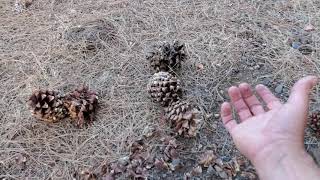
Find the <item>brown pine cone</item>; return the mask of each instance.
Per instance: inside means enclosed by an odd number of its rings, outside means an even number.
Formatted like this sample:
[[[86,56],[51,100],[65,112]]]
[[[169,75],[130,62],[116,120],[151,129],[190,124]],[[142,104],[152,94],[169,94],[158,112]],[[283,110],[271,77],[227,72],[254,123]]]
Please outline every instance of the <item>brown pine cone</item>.
[[[172,45],[168,43],[164,43],[161,45],[154,45],[153,49],[148,54],[146,58],[150,63],[152,68],[157,72],[163,71],[176,70],[180,68],[181,66],[181,62],[185,60],[187,56],[185,52],[185,45],[180,43],[179,41],[175,41]]]
[[[178,135],[182,135],[186,137],[192,137],[196,136],[197,131],[199,127],[198,127],[201,120],[199,117],[199,111],[187,102],[179,100],[174,102],[173,102],[168,106],[170,107],[165,108],[165,114],[167,121],[169,121],[171,127],[176,131]]]
[[[167,106],[170,102],[178,100],[181,94],[180,80],[178,79],[174,76],[167,72],[160,72],[154,74],[148,85],[148,91],[151,96],[152,100],[159,103],[163,106]]]
[[[75,90],[67,95],[64,102],[65,107],[68,109],[71,120],[73,120],[78,127],[82,127],[85,125],[91,124],[94,120],[95,112],[97,107],[98,101],[98,97],[96,92],[92,91],[89,90],[88,87],[84,86]]]
[[[67,116],[67,112],[66,108],[63,105],[63,96],[58,93],[59,92],[48,90],[37,90],[33,92],[28,101],[29,108],[33,116],[38,119],[41,120],[48,122],[57,122]]]

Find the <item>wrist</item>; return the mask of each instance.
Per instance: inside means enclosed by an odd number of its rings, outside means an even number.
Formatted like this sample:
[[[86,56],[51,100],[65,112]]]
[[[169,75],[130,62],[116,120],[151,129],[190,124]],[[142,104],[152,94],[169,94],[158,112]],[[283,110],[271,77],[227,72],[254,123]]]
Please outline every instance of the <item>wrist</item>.
[[[291,144],[275,144],[264,148],[252,161],[252,162],[256,168],[259,175],[261,179],[282,179],[285,177],[291,179],[298,179],[299,174],[294,173],[298,171],[304,167],[314,167],[315,163],[311,157],[304,149],[303,145]]]
[[[258,166],[263,166],[267,164],[265,163],[275,163],[279,162],[285,158],[296,157],[300,157],[304,158],[304,157],[308,156],[303,146],[303,145],[284,143],[275,143],[268,146],[267,146],[260,152],[251,160],[253,164],[257,167]]]
[[[262,180],[263,179],[274,179],[274,177],[281,177],[285,174],[289,175],[292,170],[293,170],[291,165],[298,162],[303,163],[300,161],[306,161],[304,160],[310,159],[309,156],[304,149],[303,145],[280,143],[278,144],[273,144],[266,147],[252,159],[252,162],[256,168],[258,173]]]

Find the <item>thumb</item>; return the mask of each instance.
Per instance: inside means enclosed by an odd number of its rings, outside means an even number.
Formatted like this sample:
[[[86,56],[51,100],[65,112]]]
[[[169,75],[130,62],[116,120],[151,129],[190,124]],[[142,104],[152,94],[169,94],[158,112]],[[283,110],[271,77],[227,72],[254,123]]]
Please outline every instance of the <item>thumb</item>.
[[[312,88],[317,84],[318,78],[314,76],[308,76],[301,79],[297,82],[295,84],[292,89],[288,102],[289,104],[294,105],[296,109],[302,111],[307,112],[309,103],[309,94]]]

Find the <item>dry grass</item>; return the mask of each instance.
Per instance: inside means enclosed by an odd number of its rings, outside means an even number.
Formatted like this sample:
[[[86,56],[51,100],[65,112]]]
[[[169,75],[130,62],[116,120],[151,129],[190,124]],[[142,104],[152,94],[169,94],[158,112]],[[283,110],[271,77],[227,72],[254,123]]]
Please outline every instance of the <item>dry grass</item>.
[[[177,39],[185,43],[190,57],[178,74],[184,83],[185,97],[196,102],[203,113],[207,115],[217,113],[219,104],[226,99],[225,89],[231,85],[244,81],[256,84],[268,78],[277,84],[282,83],[289,88],[296,79],[308,74],[320,74],[319,50],[320,41],[320,4],[318,0],[263,1],[235,0],[216,1],[190,0],[163,1],[151,0],[107,0],[86,1],[37,0],[25,11],[19,14],[13,12],[14,0],[6,1],[0,0],[0,173],[0,177],[19,179],[28,177],[32,179],[71,179],[73,174],[87,168],[97,168],[106,161],[110,161],[129,153],[127,147],[133,140],[142,135],[148,126],[159,124],[160,110],[156,104],[151,103],[145,90],[147,81],[151,74],[143,53],[152,43]],[[26,99],[34,88],[46,87],[66,92],[80,84],[86,84],[100,93],[100,106],[95,124],[85,129],[76,129],[66,122],[50,125],[34,120],[26,107]],[[84,53],[79,50],[69,50],[70,41],[63,38],[66,30],[74,26],[97,19],[102,19],[113,24],[116,29],[116,33],[112,41],[107,41],[102,48],[94,53]],[[200,144],[204,147],[217,143],[219,155],[228,157],[236,155],[234,147],[218,119],[208,115],[197,140],[189,141],[189,146],[196,147]],[[305,56],[289,46],[287,42],[294,29],[302,29],[307,23],[312,23],[317,30],[312,33],[313,47],[316,51],[310,55]],[[249,70],[246,58],[253,58],[255,63],[260,65],[261,69]],[[26,168],[18,164],[15,159],[21,155],[27,157]],[[319,90],[314,92],[313,110],[319,105]],[[319,146],[319,141],[309,136],[306,144]],[[196,63],[204,64],[204,69],[200,71],[196,70]]]

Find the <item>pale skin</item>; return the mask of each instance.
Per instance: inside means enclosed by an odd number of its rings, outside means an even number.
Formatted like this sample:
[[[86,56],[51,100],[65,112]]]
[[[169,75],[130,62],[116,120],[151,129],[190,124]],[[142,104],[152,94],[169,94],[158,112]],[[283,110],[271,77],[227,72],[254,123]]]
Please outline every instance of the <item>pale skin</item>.
[[[239,151],[251,161],[257,170],[260,179],[265,180],[316,180],[320,179],[320,170],[310,156],[306,152],[304,146],[304,130],[307,123],[307,119],[309,100],[309,94],[311,90],[317,83],[318,79],[314,76],[308,76],[298,81],[294,86],[291,91],[290,97],[286,103],[281,103],[279,99],[273,95],[269,89],[262,85],[257,85],[255,90],[264,102],[260,102],[257,97],[253,94],[253,90],[249,84],[243,83],[238,86],[229,88],[228,93],[232,102],[224,102],[221,106],[221,115],[224,125],[231,135],[234,142]],[[232,107],[234,108],[239,118],[238,123],[234,118],[232,114]],[[267,107],[266,110],[263,106],[264,103]]]

